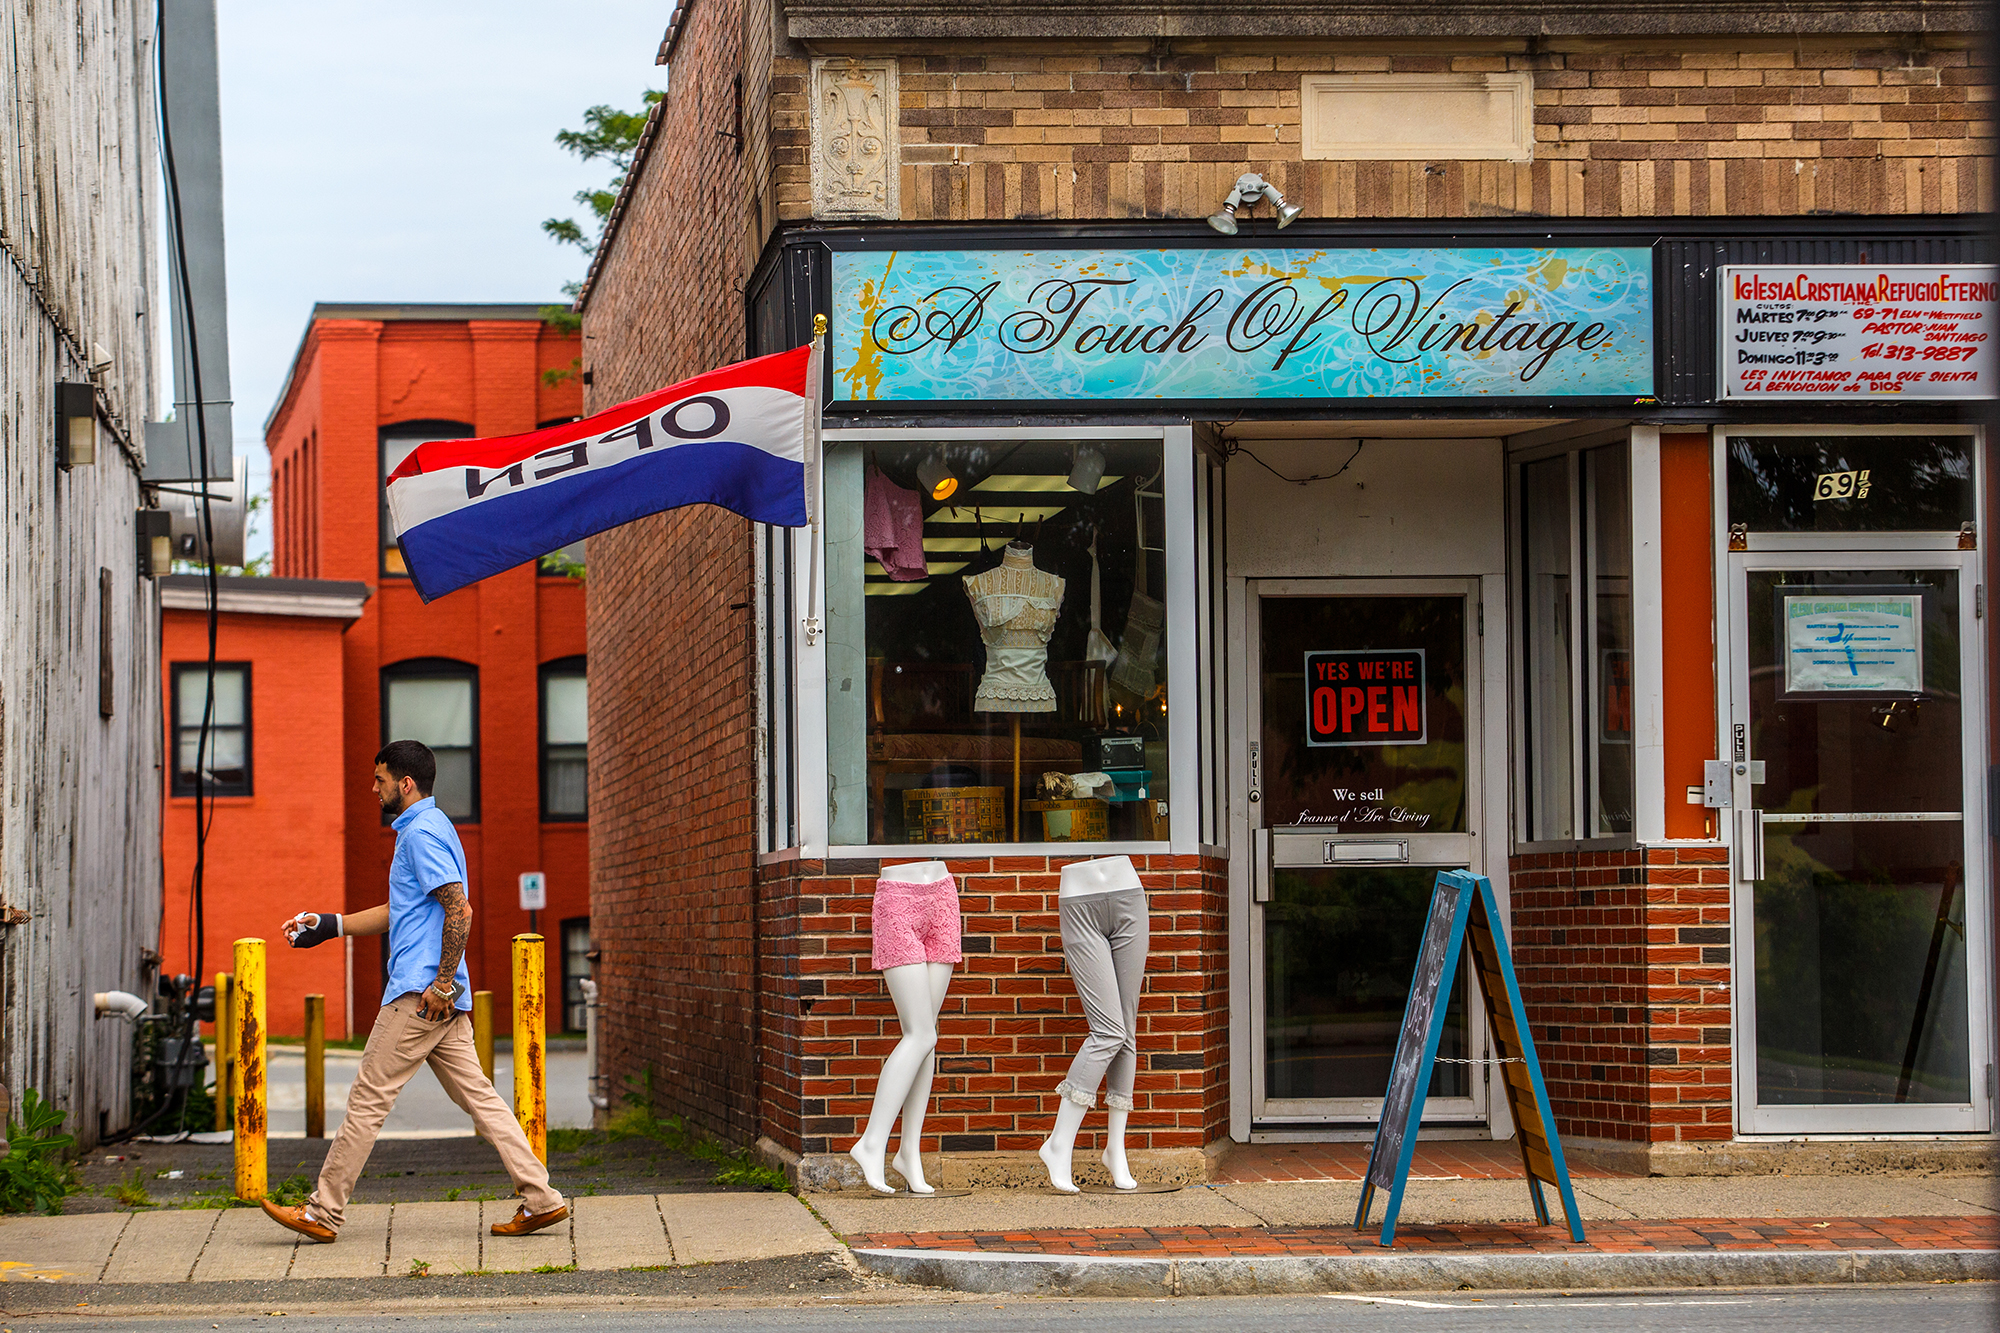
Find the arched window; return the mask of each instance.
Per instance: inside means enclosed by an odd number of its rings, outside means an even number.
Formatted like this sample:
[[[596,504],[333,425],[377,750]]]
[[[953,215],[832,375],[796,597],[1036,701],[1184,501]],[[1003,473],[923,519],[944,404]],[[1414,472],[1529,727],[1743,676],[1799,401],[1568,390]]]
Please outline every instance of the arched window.
[[[437,757],[437,775],[433,793],[437,806],[455,822],[479,821],[478,756],[478,672],[473,665],[445,658],[422,658],[396,663],[381,669],[382,744],[399,739],[412,739],[427,745]]]
[[[472,426],[463,423],[440,420],[422,420],[398,423],[382,427],[378,433],[381,483],[380,524],[382,546],[381,571],[386,576],[407,577],[408,572],[390,522],[386,500],[388,476],[419,445],[430,441],[469,438],[475,434]]]

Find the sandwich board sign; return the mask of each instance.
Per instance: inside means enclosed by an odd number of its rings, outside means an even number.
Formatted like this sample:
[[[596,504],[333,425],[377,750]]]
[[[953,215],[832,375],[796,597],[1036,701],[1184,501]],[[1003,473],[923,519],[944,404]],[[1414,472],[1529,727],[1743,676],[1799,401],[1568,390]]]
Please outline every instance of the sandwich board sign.
[[[1459,961],[1468,950],[1489,1019],[1501,1080],[1515,1124],[1532,1202],[1540,1225],[1552,1224],[1542,1187],[1545,1182],[1559,1191],[1572,1240],[1584,1241],[1580,1218],[1489,879],[1454,869],[1439,872],[1355,1221],[1356,1230],[1365,1229],[1376,1189],[1390,1191],[1379,1244],[1391,1246]]]

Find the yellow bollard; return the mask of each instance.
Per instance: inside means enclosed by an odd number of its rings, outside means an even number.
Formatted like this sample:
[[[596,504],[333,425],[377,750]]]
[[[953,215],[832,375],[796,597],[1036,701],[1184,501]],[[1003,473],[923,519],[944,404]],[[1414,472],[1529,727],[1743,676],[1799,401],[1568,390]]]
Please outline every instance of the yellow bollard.
[[[544,940],[538,933],[515,935],[512,950],[513,1014],[513,1069],[516,1115],[538,1158],[546,1162],[545,1005]]]
[[[215,979],[214,996],[215,1055],[216,1069],[214,1092],[214,1130],[223,1131],[231,1128],[231,1101],[233,1094],[233,1061],[232,1040],[236,1023],[233,1005],[233,973],[218,972]]]
[[[235,942],[236,1080],[234,1151],[236,1197],[253,1202],[263,1199],[267,1193],[266,1036],[265,940],[246,937]]]
[[[492,991],[474,991],[472,999],[473,1003],[471,1013],[474,1043],[482,1070],[489,1083],[493,1080],[494,1068],[494,1045]]]
[[[325,1137],[325,997],[321,994],[310,994],[305,997],[305,1138],[320,1139]]]

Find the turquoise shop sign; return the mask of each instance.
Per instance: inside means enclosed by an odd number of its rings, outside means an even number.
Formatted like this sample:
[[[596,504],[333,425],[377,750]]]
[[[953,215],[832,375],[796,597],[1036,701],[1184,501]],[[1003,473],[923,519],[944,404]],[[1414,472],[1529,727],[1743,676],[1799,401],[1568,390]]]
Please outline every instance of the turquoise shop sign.
[[[1644,398],[1654,393],[1652,252],[1642,246],[1454,249],[1090,249],[836,252],[832,270],[833,396],[836,402],[1477,398]]]

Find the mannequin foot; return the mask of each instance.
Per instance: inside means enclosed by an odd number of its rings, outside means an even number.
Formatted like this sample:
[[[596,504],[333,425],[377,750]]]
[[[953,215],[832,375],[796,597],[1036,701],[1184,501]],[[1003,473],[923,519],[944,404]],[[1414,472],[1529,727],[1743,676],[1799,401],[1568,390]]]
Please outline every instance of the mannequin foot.
[[[1135,1190],[1139,1184],[1131,1173],[1122,1147],[1115,1148],[1108,1145],[1103,1152],[1100,1160],[1108,1173],[1114,1188],[1121,1190]]]
[[[911,1193],[917,1195],[929,1195],[935,1193],[934,1187],[930,1186],[923,1176],[920,1153],[904,1147],[899,1151],[891,1163],[904,1179]]]
[[[1071,1175],[1070,1153],[1056,1148],[1052,1137],[1044,1141],[1037,1151],[1047,1170],[1052,1187],[1061,1193],[1072,1194],[1079,1193],[1081,1189],[1073,1183]]]
[[[871,1153],[858,1143],[847,1154],[860,1168],[868,1187],[878,1194],[892,1195],[897,1192],[885,1180],[883,1156],[878,1152]]]

